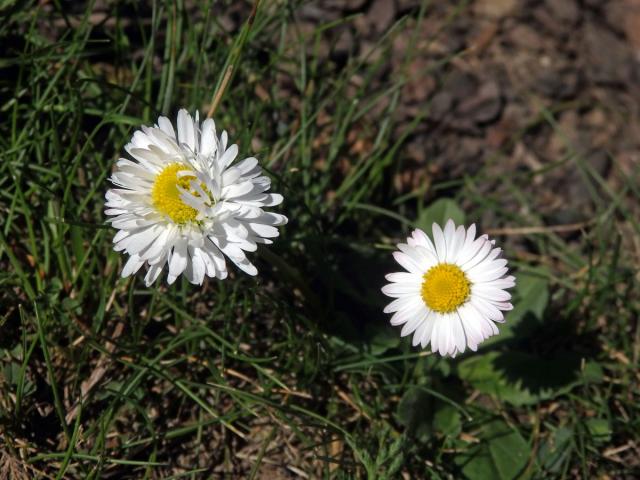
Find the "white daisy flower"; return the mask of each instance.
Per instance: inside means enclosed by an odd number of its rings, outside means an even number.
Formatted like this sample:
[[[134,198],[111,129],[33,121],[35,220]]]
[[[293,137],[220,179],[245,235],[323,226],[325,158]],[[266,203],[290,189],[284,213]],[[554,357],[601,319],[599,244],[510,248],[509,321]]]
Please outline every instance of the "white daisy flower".
[[[399,251],[393,253],[395,259],[407,272],[390,273],[386,277],[391,283],[382,288],[383,293],[396,299],[384,308],[385,313],[394,313],[390,320],[393,326],[403,325],[401,336],[413,334],[412,346],[421,345],[423,349],[430,343],[433,352],[454,356],[465,351],[467,346],[474,352],[483,340],[499,333],[495,322],[504,323],[503,311],[512,310],[511,295],[504,290],[515,286],[515,278],[507,275],[507,260],[499,258],[502,249],[494,247],[495,242],[484,235],[476,238],[476,228],[473,224],[467,229],[462,226],[456,227],[453,221],[449,219],[443,231],[439,225],[433,224],[433,243],[422,230],[416,229],[408,239],[406,244],[398,244]]]
[[[114,217],[108,220],[118,231],[113,239],[115,251],[123,251],[130,255],[122,271],[123,277],[135,274],[145,263],[149,266],[145,279],[146,286],[153,284],[166,264],[168,268],[167,282],[171,285],[182,272],[192,284],[202,284],[205,276],[227,278],[225,256],[248,275],[257,275],[257,270],[244,253],[255,251],[258,243],[270,244],[279,233],[276,227],[287,223],[286,216],[262,209],[280,204],[283,199],[282,195],[269,193],[270,179],[263,175],[256,158],[251,157],[233,164],[238,152],[237,144],[229,145],[226,130],[218,137],[213,119],[207,119],[201,125],[197,112],[195,121],[185,109],[179,111],[177,119],[177,135],[167,117],[159,117],[157,125],[136,131],[125,149],[136,161],[120,158],[110,179],[116,187],[106,192],[106,214]]]

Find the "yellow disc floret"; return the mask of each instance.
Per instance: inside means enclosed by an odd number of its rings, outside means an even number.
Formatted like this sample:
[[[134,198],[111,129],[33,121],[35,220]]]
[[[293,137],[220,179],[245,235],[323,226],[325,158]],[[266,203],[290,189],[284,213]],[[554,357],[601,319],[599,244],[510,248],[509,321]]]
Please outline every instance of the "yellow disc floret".
[[[431,268],[424,274],[421,289],[421,295],[425,303],[430,309],[439,313],[449,313],[454,311],[459,307],[466,302],[470,294],[470,288],[471,284],[462,270],[457,265],[442,263]]]
[[[157,210],[169,216],[176,224],[184,224],[196,219],[198,211],[181,200],[178,186],[188,191],[192,190],[190,186],[191,181],[196,178],[195,175],[185,175],[178,178],[178,172],[185,171],[193,171],[181,163],[171,163],[160,172],[155,178],[151,194],[153,204]]]

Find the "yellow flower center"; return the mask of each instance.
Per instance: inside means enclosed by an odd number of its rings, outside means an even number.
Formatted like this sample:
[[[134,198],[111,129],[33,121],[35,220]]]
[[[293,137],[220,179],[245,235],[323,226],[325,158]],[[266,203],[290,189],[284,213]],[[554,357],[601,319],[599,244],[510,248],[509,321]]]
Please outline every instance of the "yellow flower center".
[[[185,175],[178,178],[178,172],[185,171],[193,171],[181,163],[172,163],[165,167],[156,177],[152,189],[151,195],[153,204],[157,210],[169,216],[176,224],[184,224],[196,219],[198,212],[196,209],[184,203],[180,197],[180,193],[178,186],[190,192],[195,196],[199,196],[190,186],[191,181],[196,178],[195,175]]]
[[[465,303],[470,294],[470,283],[463,271],[458,266],[444,263],[435,266],[431,268],[424,274],[421,289],[421,295],[426,305],[432,310],[441,313],[449,313],[454,311],[464,303]]]

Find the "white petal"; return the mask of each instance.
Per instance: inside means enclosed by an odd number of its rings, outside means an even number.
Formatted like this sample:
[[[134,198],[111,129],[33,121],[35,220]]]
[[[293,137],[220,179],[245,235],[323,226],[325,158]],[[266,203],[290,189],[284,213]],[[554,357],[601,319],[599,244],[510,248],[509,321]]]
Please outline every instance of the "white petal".
[[[402,325],[408,322],[409,320],[414,319],[419,315],[421,309],[411,308],[405,308],[407,309],[400,310],[394,313],[390,319],[390,324],[394,326]]]
[[[382,291],[385,295],[393,297],[398,297],[408,295],[419,295],[420,287],[419,285],[411,284],[406,284],[392,283],[382,287]]]
[[[505,302],[511,299],[511,294],[503,290],[491,286],[491,283],[486,283],[484,284],[481,283],[473,285],[471,291],[473,296],[479,296],[489,301],[496,302]]]
[[[444,234],[440,226],[435,223],[433,223],[432,227],[432,231],[434,239],[434,242],[438,258],[440,262],[446,262],[446,243],[445,239]]]
[[[417,246],[421,246],[427,249],[431,253],[436,257],[436,252],[435,247],[432,242],[426,234],[425,232],[420,229],[415,229],[412,233],[413,239]]]
[[[243,182],[230,185],[223,187],[221,196],[225,199],[233,199],[241,197],[247,194],[253,190],[253,184],[250,182]]]
[[[156,280],[160,274],[164,266],[164,261],[155,265],[150,266],[145,277],[145,285],[148,287],[152,285]]]
[[[407,336],[415,331],[419,326],[425,318],[422,312],[416,312],[410,316],[408,321],[404,325],[400,333],[401,337]]]
[[[137,254],[149,246],[155,239],[160,232],[160,228],[156,226],[142,229],[132,233],[120,242],[125,246],[127,252],[131,254]]]
[[[258,160],[253,157],[249,157],[237,163],[236,168],[239,170],[244,174],[246,174],[251,171],[258,165]]]
[[[460,261],[459,259],[458,264],[463,271],[466,272],[472,269],[476,265],[483,261],[492,249],[492,245],[491,242],[482,237],[481,237],[475,241],[480,244],[480,247],[473,256],[469,257],[471,258],[465,262]],[[476,246],[474,245],[472,249]],[[464,257],[466,258],[466,254]]]
[[[136,273],[144,263],[144,261],[140,259],[140,257],[136,255],[131,255],[123,268],[121,275],[124,278]]]
[[[160,129],[170,137],[174,139],[176,139],[176,135],[173,126],[171,122],[168,118],[161,116],[158,120],[158,125]]]
[[[462,251],[466,236],[466,231],[463,226],[459,226],[456,230],[452,237],[451,242],[447,249],[447,262],[455,264]]]
[[[474,320],[476,324],[479,328],[481,332],[484,339],[488,338],[498,333],[498,330],[494,323],[484,314],[476,306],[473,302],[469,302],[465,305],[467,305],[470,313],[469,314]]]
[[[178,137],[179,143],[187,145],[191,151],[196,152],[196,137],[193,119],[186,109],[181,109],[178,113],[177,123]]]
[[[491,320],[501,322],[504,320],[504,316],[500,310],[496,306],[489,302],[479,297],[472,297],[470,303],[485,317]]]
[[[426,348],[429,343],[430,343],[431,339],[436,316],[433,311],[428,311],[427,316],[422,328],[422,334],[420,338],[420,343],[422,348]]]
[[[513,310],[513,306],[511,303],[507,302],[499,302],[491,301],[497,308],[503,311],[508,311]]]
[[[203,156],[208,157],[213,154],[215,154],[217,150],[217,142],[215,126],[213,119],[209,118],[204,121],[201,128],[200,152]]]
[[[467,273],[467,277],[472,283],[489,282],[496,280],[504,276],[508,271],[508,267],[502,267],[479,274],[475,274]]]
[[[439,353],[444,356],[453,354],[455,350],[455,344],[453,334],[452,323],[450,320],[450,314],[444,314],[441,320],[442,324],[441,331],[441,335],[444,340],[440,346]]]
[[[202,285],[206,271],[206,267],[202,252],[200,248],[193,248],[189,247],[189,252],[191,259],[190,265],[192,274],[190,279],[191,283],[198,285]]]
[[[418,264],[406,254],[401,252],[393,252],[393,256],[396,261],[404,268],[408,271],[412,273],[419,274],[423,274],[422,267]]]
[[[427,321],[429,311],[428,311],[425,306],[419,314],[420,320],[419,325],[414,334],[412,340],[412,346],[416,346],[419,345],[424,334],[425,329],[430,327],[430,325]]]
[[[486,259],[473,267],[467,270],[468,274],[476,275],[479,277],[489,272],[507,266],[507,260],[503,259],[491,260],[487,257]],[[489,256],[492,254],[490,252]]]
[[[395,299],[384,308],[384,313],[390,313],[409,308],[418,309],[425,304],[419,296],[406,296]]]
[[[423,273],[439,262],[436,256],[424,247],[416,245],[417,246],[411,246],[407,244],[398,244],[399,250],[409,256],[420,269]]]
[[[502,289],[511,288],[515,286],[515,277],[511,276],[506,277],[502,278],[489,282],[478,282],[496,288]]]
[[[470,308],[468,303],[459,308],[458,313],[468,341],[468,345],[477,345],[483,341],[485,337],[482,332],[479,322],[475,317],[474,310]]]
[[[219,165],[222,170],[226,169],[226,167],[230,165],[236,157],[238,153],[238,146],[234,144],[229,147],[219,159]]]
[[[187,247],[187,243],[184,239],[176,243],[172,252],[171,257],[169,261],[169,274],[174,280],[183,272],[187,265],[188,259]],[[173,283],[171,280],[169,283]]]
[[[460,318],[458,314],[456,312],[449,314],[449,320],[451,324],[452,341],[457,351],[456,353],[463,353],[466,347],[467,342],[465,332]]]
[[[447,263],[451,263],[452,254],[454,253],[452,250],[454,246],[454,241],[456,229],[453,220],[449,219],[446,223],[443,233],[445,238],[446,252],[445,260]]]
[[[420,275],[410,273],[406,272],[398,272],[394,273],[386,274],[385,278],[390,282],[397,283],[420,284],[422,284],[422,276]]]

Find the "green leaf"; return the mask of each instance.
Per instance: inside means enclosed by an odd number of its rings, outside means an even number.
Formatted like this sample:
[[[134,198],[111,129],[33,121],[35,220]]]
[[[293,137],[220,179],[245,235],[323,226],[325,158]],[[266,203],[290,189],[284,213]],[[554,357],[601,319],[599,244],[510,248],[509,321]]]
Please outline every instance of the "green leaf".
[[[586,382],[598,382],[602,380],[601,371],[593,362],[586,363],[584,370],[580,371],[582,358],[572,354],[559,355],[552,359],[540,358],[530,354],[517,352],[493,352],[471,357],[458,364],[458,374],[460,378],[470,383],[475,389],[517,406],[529,405],[565,394],[575,387]]]
[[[427,392],[418,387],[412,387],[403,396],[398,406],[397,414],[399,422],[407,428],[407,433],[420,439],[427,439],[431,432],[431,424],[433,416],[432,412],[434,400]]]
[[[432,425],[436,431],[448,436],[457,436],[461,431],[461,415],[459,410],[448,404],[441,404],[435,413]]]
[[[399,335],[390,328],[369,328],[365,327],[366,332],[365,336],[370,337],[369,344],[372,355],[378,356],[393,348],[397,347],[401,341]]]
[[[409,435],[426,442],[433,434],[452,436],[457,436],[461,430],[461,416],[460,411],[450,404],[436,398],[423,388],[419,387],[412,387],[405,393],[399,404],[397,414],[399,422],[406,427]]]
[[[586,421],[586,425],[589,432],[594,441],[598,443],[605,443],[610,441],[612,433],[612,429],[609,420],[600,418],[591,418]]]
[[[442,228],[448,220],[452,219],[457,225],[464,224],[465,220],[465,214],[453,199],[443,198],[435,201],[427,208],[423,210],[419,215],[415,225],[426,232],[431,232],[433,223],[438,223]]]
[[[515,293],[516,304],[513,310],[509,315],[508,320],[514,323],[518,321],[527,313],[531,313],[537,320],[542,320],[544,312],[548,303],[549,296],[548,291],[548,279],[546,272],[542,272],[538,275],[526,273],[517,275],[517,283]]]
[[[542,271],[538,274],[522,273],[517,275],[516,282],[516,286],[513,293],[513,299],[514,309],[506,315],[506,322],[499,326],[500,334],[489,338],[483,345],[489,345],[506,340],[515,336],[516,329],[519,336],[526,335],[541,323],[549,299],[548,286],[548,279],[546,272]]]
[[[574,434],[573,429],[565,427],[559,427],[553,432],[551,436],[542,443],[538,451],[537,456],[538,462],[541,467],[546,470],[553,473],[560,473],[564,462],[571,453],[572,445],[571,440]]]
[[[482,442],[467,449],[455,457],[454,462],[462,467],[463,475],[472,480],[496,479],[503,480],[520,479],[529,477],[525,471],[530,456],[531,450],[528,444],[518,431],[511,428],[504,422],[500,420],[495,420],[483,426],[482,433]]]

